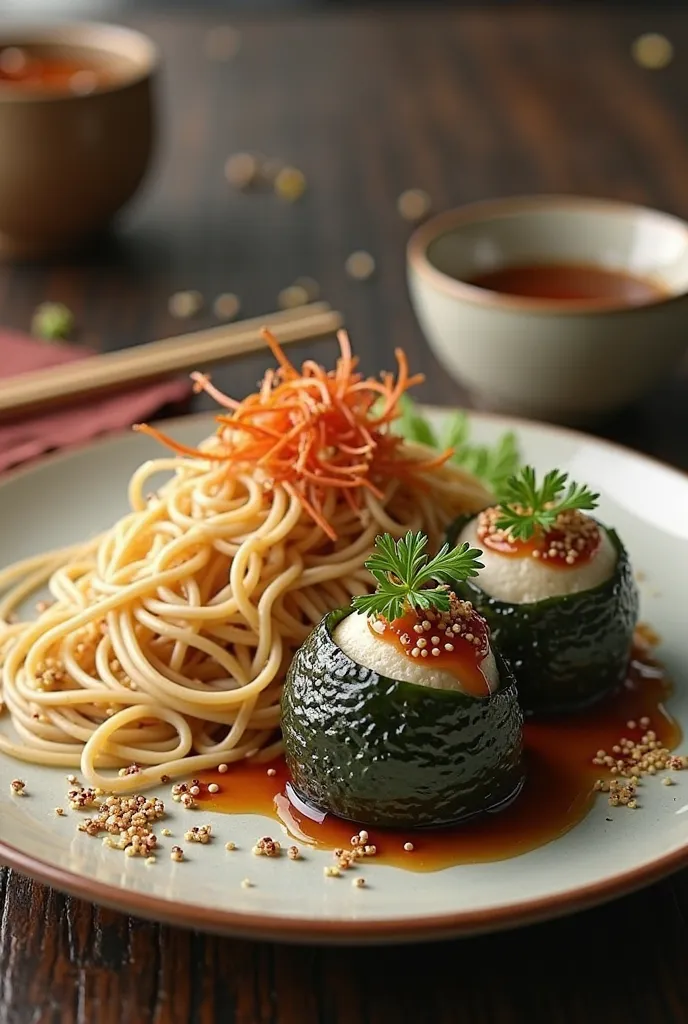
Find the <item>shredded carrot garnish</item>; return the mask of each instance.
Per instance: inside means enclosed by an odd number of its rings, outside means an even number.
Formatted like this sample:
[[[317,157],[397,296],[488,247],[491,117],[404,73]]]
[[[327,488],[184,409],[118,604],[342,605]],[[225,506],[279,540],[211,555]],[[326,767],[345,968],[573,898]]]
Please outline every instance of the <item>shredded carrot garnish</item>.
[[[348,336],[342,331],[338,335],[341,352],[334,371],[327,371],[311,359],[304,362],[300,371],[291,363],[273,335],[266,329],[262,333],[279,366],[267,371],[257,392],[238,402],[221,393],[204,374],[193,374],[195,389],[206,391],[224,410],[217,418],[216,446],[209,452],[177,443],[151,426],[137,425],[134,429],[148,433],[179,454],[227,464],[228,472],[249,472],[260,467],[266,479],[280,485],[300,501],[304,510],[333,541],[337,535],[323,513],[325,495],[333,487],[354,511],[362,508],[361,496],[366,490],[381,498],[384,484],[391,479],[413,479],[421,485],[423,473],[446,462],[452,450],[421,460],[405,457],[403,440],[389,429],[398,414],[399,399],[408,389],[423,380],[423,375],[410,376],[404,352],[396,349],[398,374],[385,373],[378,379],[364,377],[356,368],[358,362],[352,355]]]

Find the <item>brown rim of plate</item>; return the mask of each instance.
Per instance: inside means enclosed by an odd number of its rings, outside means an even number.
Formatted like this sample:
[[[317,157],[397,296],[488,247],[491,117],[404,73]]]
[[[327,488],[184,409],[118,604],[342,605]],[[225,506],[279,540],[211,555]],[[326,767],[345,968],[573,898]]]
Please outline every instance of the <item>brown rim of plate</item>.
[[[688,295],[688,285],[680,291],[663,295],[640,304],[621,304],[618,299],[558,300],[511,295],[496,292],[452,277],[436,267],[428,258],[428,249],[433,242],[461,226],[514,212],[523,212],[551,208],[567,209],[575,211],[586,207],[594,211],[622,212],[647,215],[670,223],[684,231],[688,248],[688,223],[673,215],[641,205],[620,201],[581,196],[552,194],[537,196],[518,196],[474,202],[439,214],[431,218],[414,231],[407,245],[407,266],[436,289],[464,302],[500,310],[559,315],[615,314],[641,310],[682,300]]]
[[[52,24],[11,23],[0,27],[0,50],[9,46],[29,48],[39,46],[58,48],[68,46],[103,54],[120,56],[132,62],[131,70],[125,70],[111,83],[84,94],[46,90],[38,88],[27,89],[4,81],[0,90],[0,106],[11,103],[52,102],[84,102],[106,94],[120,91],[139,83],[154,74],[160,66],[160,52],[154,41],[142,32],[127,26],[93,21],[70,21]]]
[[[536,898],[489,909],[403,920],[330,921],[292,918],[275,915],[238,913],[200,905],[179,903],[86,878],[77,873],[26,854],[0,838],[0,863],[73,896],[123,912],[171,925],[248,938],[299,943],[315,942],[336,945],[427,941],[500,930],[543,921],[574,912],[581,911],[652,884],[683,867],[688,853],[688,840],[680,847],[641,866],[600,881],[555,895]],[[619,444],[565,427],[497,414],[467,410],[469,415],[518,428],[519,424],[554,431],[570,438],[594,442],[620,454],[629,455],[669,472],[685,482],[688,477],[685,472],[659,460]],[[130,435],[123,431],[118,431],[94,442],[49,455],[35,464],[19,468],[4,475],[0,489],[14,480],[38,472],[43,464],[59,462]],[[191,422],[213,422],[213,413],[201,413],[162,421],[161,426],[168,432]],[[442,411],[448,407],[424,405],[427,410]]]

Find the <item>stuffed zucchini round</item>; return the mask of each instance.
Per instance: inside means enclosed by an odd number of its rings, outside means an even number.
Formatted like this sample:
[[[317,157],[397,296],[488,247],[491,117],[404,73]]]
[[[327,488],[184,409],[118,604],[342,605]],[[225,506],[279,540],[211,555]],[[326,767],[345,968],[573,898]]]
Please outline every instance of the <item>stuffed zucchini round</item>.
[[[495,643],[508,659],[516,676],[521,704],[527,713],[565,712],[596,702],[622,683],[627,672],[638,611],[638,594],[627,554],[617,534],[574,506],[557,511],[556,492],[538,516],[531,514],[537,499],[537,490],[530,506],[504,504],[484,511],[474,518],[462,517],[447,531],[450,544],[474,542],[482,549],[483,569],[477,579],[456,581],[457,594],[472,602],[489,623]],[[583,495],[589,509],[598,496],[570,484],[571,506]],[[530,517],[532,529],[523,529]],[[562,489],[566,478],[559,474]]]
[[[423,611],[406,609],[403,615],[390,621],[345,609],[329,612],[297,652],[288,671],[282,699],[282,729],[287,761],[295,791],[313,807],[367,825],[416,827],[448,825],[509,803],[523,786],[522,749],[522,714],[512,673],[497,651],[491,648],[487,626],[470,605],[451,596],[445,612],[426,607]]]

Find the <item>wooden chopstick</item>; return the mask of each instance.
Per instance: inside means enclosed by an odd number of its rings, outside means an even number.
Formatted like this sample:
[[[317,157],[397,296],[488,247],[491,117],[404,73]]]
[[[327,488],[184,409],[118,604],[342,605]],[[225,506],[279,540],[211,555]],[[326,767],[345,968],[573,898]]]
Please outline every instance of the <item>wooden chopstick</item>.
[[[269,328],[283,345],[320,338],[336,332],[343,324],[342,316],[325,302],[304,306],[149,343],[137,347],[90,357],[61,366],[24,373],[0,382],[0,419],[15,417],[35,409],[60,404],[69,404],[84,397],[171,376],[199,368],[206,368],[265,348],[260,332],[263,327]]]

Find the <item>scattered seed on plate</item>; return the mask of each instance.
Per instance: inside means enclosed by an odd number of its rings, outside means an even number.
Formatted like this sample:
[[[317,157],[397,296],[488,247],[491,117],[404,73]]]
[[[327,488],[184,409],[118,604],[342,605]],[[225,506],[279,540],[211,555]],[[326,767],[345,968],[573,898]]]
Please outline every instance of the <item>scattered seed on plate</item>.
[[[325,877],[339,877],[341,873],[339,867],[330,865],[323,868],[323,872]]]
[[[358,876],[352,879],[352,886],[358,888],[362,888],[366,886],[366,879],[360,876]]]
[[[239,298],[233,293],[222,293],[216,297],[213,303],[213,312],[218,319],[227,321],[232,320],[237,316],[240,310],[241,306]]]
[[[228,841],[225,845],[225,849],[228,851],[232,851],[236,850],[236,844],[232,841]]]
[[[668,776],[667,776],[662,779],[662,784],[666,786],[670,786],[674,785],[674,782],[672,778]]]
[[[355,251],[348,256],[345,262],[345,270],[348,276],[355,280],[363,281],[369,279],[375,271],[376,264],[374,258],[368,253],[364,251]]]
[[[151,856],[147,858],[146,857],[145,864],[149,866],[155,864],[156,862],[156,858],[155,856]]]
[[[299,307],[308,304],[308,295],[305,289],[297,285],[291,285],[280,291],[277,298],[277,304],[280,309],[287,309]]]
[[[302,171],[297,168],[290,166],[285,166],[277,174],[274,181],[274,190],[279,197],[290,202],[295,202],[302,196],[306,189],[306,179]]]
[[[215,61],[226,61],[235,57],[240,48],[241,42],[241,35],[239,31],[230,25],[219,25],[208,30],[205,37],[205,52],[207,59]]]
[[[241,883],[241,887],[247,889],[253,887],[253,882],[247,878],[244,878]]]
[[[173,861],[178,862],[183,861],[184,857],[184,852],[182,848],[178,846],[173,846],[171,852],[170,857]]]
[[[203,296],[199,291],[192,290],[177,292],[171,295],[168,301],[168,308],[171,315],[176,318],[181,319],[186,319],[195,315],[202,309],[203,303]]]
[[[227,158],[224,167],[225,177],[232,187],[242,190],[247,189],[257,182],[260,172],[259,161],[250,153],[236,153]]]
[[[660,70],[669,65],[673,59],[674,49],[670,40],[660,33],[645,33],[636,39],[632,45],[632,55],[637,64],[647,70]]]
[[[397,201],[397,208],[399,213],[404,220],[411,222],[415,222],[424,218],[429,212],[431,208],[431,200],[429,195],[425,190],[417,188],[413,188],[405,191],[400,195]]]
[[[55,815],[58,816],[66,816],[66,813],[63,807],[56,807],[54,810]]]
[[[10,783],[10,790],[12,794],[17,796],[21,796],[25,795],[26,781],[15,778]]]
[[[161,831],[162,836],[166,837],[170,837],[172,834],[171,830],[168,828],[163,828]]]
[[[300,852],[297,846],[293,845],[287,849],[287,855],[290,860],[295,860],[300,859]]]

